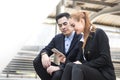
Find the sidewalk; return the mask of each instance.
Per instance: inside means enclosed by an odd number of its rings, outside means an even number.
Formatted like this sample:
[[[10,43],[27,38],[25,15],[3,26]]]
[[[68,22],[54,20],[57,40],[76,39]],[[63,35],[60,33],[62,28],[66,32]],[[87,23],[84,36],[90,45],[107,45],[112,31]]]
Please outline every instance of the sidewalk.
[[[42,80],[38,78],[39,79],[31,78],[0,78],[0,80]]]
[[[0,80],[42,80],[38,78],[39,79],[31,78],[0,78]],[[120,80],[120,78],[116,78],[116,80]]]

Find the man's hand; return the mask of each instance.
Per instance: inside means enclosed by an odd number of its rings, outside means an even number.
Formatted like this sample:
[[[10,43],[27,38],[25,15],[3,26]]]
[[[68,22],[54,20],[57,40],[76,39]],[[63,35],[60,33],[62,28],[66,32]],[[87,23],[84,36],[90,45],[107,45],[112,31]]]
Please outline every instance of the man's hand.
[[[49,67],[51,65],[51,61],[48,55],[46,54],[40,56],[43,58],[41,58],[42,64],[45,69]]]
[[[61,69],[57,66],[49,66],[47,69],[47,71],[51,76],[53,72],[60,70]]]
[[[57,58],[59,62],[65,63],[66,58],[64,57],[66,56],[61,55],[57,55]]]
[[[55,55],[56,57],[57,55],[58,62],[60,62],[65,63],[66,57],[64,54],[57,49],[55,48],[54,48],[50,50],[52,50],[52,51]]]

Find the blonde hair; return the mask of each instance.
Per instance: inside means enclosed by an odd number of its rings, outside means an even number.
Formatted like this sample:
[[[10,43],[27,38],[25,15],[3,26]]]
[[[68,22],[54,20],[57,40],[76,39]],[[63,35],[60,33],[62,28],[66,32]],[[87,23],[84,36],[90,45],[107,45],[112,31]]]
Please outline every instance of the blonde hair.
[[[95,32],[96,28],[90,21],[88,14],[88,12],[83,11],[85,12],[82,11],[80,12],[76,12],[71,14],[71,18],[72,18],[79,22],[81,19],[84,19],[85,23],[84,32],[83,30],[84,36],[84,41],[83,48],[84,48],[88,37],[90,33],[91,32]]]

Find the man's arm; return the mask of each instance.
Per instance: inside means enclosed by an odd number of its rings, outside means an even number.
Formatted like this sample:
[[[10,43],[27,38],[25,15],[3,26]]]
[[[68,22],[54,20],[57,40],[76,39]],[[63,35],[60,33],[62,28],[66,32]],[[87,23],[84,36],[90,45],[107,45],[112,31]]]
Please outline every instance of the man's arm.
[[[42,52],[44,53],[41,53],[41,61],[44,68],[48,68],[51,64],[50,58],[49,57],[46,52]]]
[[[54,53],[50,50],[54,47],[55,43],[55,36],[51,41],[45,48],[41,50],[40,55],[42,64],[44,68],[48,68],[51,64],[50,57],[48,57]]]

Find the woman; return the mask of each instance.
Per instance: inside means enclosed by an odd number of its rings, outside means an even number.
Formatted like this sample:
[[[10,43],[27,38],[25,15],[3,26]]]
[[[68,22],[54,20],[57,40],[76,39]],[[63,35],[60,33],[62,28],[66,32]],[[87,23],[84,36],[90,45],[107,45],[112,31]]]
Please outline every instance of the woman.
[[[111,60],[110,51],[109,42],[108,38],[106,34],[103,30],[99,28],[94,28],[96,27],[92,25],[89,19],[87,12],[79,12],[71,14],[71,18],[72,18],[70,22],[73,27],[74,27],[77,34],[82,33],[84,34],[84,40],[83,49],[83,53],[85,60],[81,62],[79,61],[77,61],[73,63],[68,63],[66,66],[61,80],[116,80],[116,78],[113,65]]]

